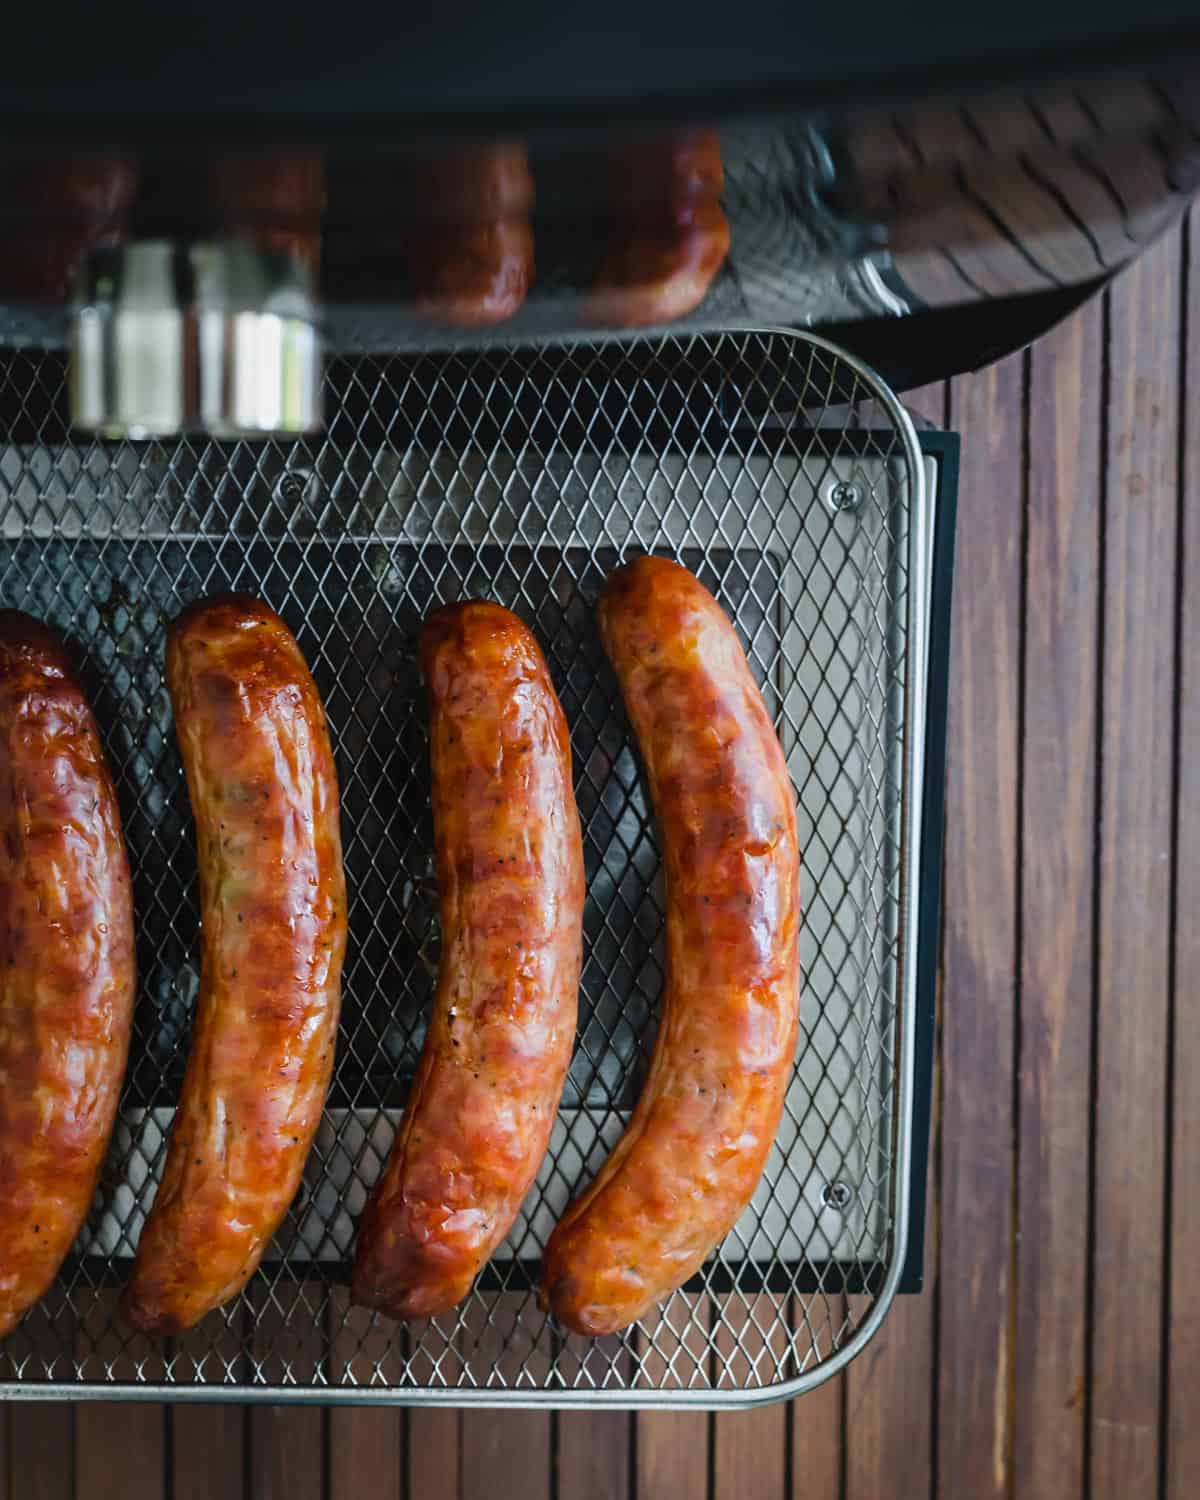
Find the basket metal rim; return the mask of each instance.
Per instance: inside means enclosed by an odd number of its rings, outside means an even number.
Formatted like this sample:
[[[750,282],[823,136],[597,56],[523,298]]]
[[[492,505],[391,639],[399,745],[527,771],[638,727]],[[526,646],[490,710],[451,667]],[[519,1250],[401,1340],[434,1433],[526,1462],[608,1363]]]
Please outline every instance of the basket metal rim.
[[[817,333],[783,326],[761,325],[690,334],[691,339],[742,334],[769,336],[818,349],[848,365],[873,392],[898,430],[906,464],[909,499],[907,550],[907,658],[916,665],[905,676],[905,728],[903,749],[902,846],[899,935],[902,963],[897,997],[900,1016],[892,1246],[885,1277],[867,1315],[836,1353],[789,1380],[762,1386],[722,1389],[514,1389],[471,1387],[392,1387],[175,1384],[164,1382],[26,1382],[0,1379],[0,1399],[15,1401],[95,1401],[363,1406],[604,1410],[719,1410],[761,1407],[803,1395],[842,1371],[875,1336],[892,1306],[903,1272],[909,1232],[914,1082],[915,1078],[918,903],[923,796],[932,524],[936,496],[927,485],[925,464],[913,422],[898,396],[868,364]],[[660,338],[678,337],[663,329]]]

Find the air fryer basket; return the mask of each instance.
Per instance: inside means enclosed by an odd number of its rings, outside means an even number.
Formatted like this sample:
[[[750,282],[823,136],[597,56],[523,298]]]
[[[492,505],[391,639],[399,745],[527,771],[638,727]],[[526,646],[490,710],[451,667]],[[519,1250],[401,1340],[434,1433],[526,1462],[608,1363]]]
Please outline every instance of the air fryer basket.
[[[931,498],[909,418],[873,375],[816,337],[766,332],[410,358],[338,360],[327,373],[327,436],[288,444],[73,442],[62,421],[62,359],[47,352],[0,355],[0,598],[63,629],[80,658],[116,774],[135,879],[140,985],[135,1037],[118,1129],[87,1226],[52,1291],[0,1348],[0,1394],[233,1399],[718,1405],[799,1393],[844,1364],[876,1330],[898,1285],[908,1230]],[[662,899],[656,836],[619,697],[597,641],[592,605],[604,577],[626,557],[659,550],[693,567],[733,617],[774,715],[794,779],[803,851],[802,1028],[785,1118],[756,1198],[694,1282],[622,1338],[563,1337],[534,1302],[538,1256],[554,1220],[618,1136],[645,1073],[661,980]],[[258,592],[294,629],[326,701],[338,761],[351,909],[344,1014],[335,1080],[302,1191],[249,1292],[182,1340],[146,1340],[121,1324],[115,1305],[156,1180],[184,1067],[198,975],[198,911],[191,821],[162,672],[165,622],[193,597],[226,587]],[[589,883],[578,1047],[546,1164],[508,1241],[457,1314],[401,1327],[349,1308],[346,1290],[355,1218],[388,1150],[422,1040],[438,947],[424,705],[413,649],[418,623],[434,603],[481,594],[515,608],[540,636],[571,727]]]

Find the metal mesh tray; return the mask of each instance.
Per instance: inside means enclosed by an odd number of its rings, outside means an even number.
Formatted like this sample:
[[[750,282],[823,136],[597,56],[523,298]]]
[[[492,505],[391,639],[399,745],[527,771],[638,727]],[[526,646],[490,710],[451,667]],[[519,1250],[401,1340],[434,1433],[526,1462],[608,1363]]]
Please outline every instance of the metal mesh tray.
[[[906,1240],[920,804],[929,506],[913,429],[895,399],[866,371],[815,337],[764,333],[415,359],[338,361],[327,375],[328,436],[308,444],[72,443],[60,415],[63,366],[55,354],[9,354],[0,365],[0,600],[52,621],[76,646],[114,767],[135,877],[140,985],[131,1062],[116,1134],[89,1221],[52,1291],[0,1347],[0,1394],[268,1399],[717,1404],[797,1393],[843,1364],[872,1334],[894,1293]],[[803,854],[802,1029],[784,1120],[755,1200],[696,1279],[625,1337],[590,1341],[561,1335],[537,1308],[532,1292],[541,1248],[556,1218],[621,1132],[646,1069],[661,978],[662,902],[656,837],[616,688],[597,643],[592,606],[602,580],[625,556],[664,551],[694,568],[733,616],[777,723],[797,791]],[[198,975],[198,914],[192,826],[163,677],[164,624],[191,598],[230,586],[260,593],[293,627],[328,706],[341,783],[351,928],[336,1076],[302,1190],[248,1294],[180,1340],[149,1341],[121,1325],[115,1306],[157,1178],[184,1066]],[[346,1290],[355,1218],[388,1150],[423,1037],[438,955],[423,699],[414,655],[415,629],[432,604],[477,593],[516,608],[542,640],[571,728],[589,884],[578,1047],[548,1157],[511,1235],[457,1314],[400,1328],[349,1308]]]

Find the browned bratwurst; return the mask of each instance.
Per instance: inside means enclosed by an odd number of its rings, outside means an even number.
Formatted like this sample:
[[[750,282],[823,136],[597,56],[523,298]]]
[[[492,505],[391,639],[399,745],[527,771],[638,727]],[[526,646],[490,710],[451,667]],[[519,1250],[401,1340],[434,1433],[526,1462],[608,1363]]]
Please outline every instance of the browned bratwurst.
[[[600,627],[639,744],[661,833],[666,882],[666,974],[662,1019],[647,1080],[627,1130],[586,1192],[571,1206],[550,1239],[544,1260],[542,1296],[562,1325],[584,1334],[603,1335],[625,1328],[691,1275],[734,1223],[754,1192],[775,1134],[792,1070],[798,1022],[799,856],[793,794],[783,753],[733,628],[713,598],[689,572],[668,560],[644,556],[612,577],[600,602]]]
[[[421,661],[431,709],[432,793],[442,927],[442,956],[433,1014],[410,1098],[391,1157],[360,1222],[353,1286],[354,1301],[400,1318],[431,1316],[455,1306],[509,1229],[542,1161],[569,1064],[575,1031],[581,962],[584,879],[580,825],[574,800],[567,726],[537,643],[516,616],[493,604],[476,602],[444,608],[429,618],[421,637]]]
[[[599,174],[599,200],[611,199],[616,223],[596,279],[585,300],[585,316],[590,324],[616,328],[632,328],[672,322],[692,312],[702,302],[730,252],[730,226],[719,201],[724,179],[719,139],[714,131],[699,130],[656,141],[641,141],[614,156]]]
[[[294,1196],[326,1096],[333,1063],[346,932],[346,906],[336,776],[322,704],[299,648],[281,619],[254,598],[232,594],[197,602],[172,623],[167,642],[167,679],[196,824],[202,916],[201,985],[189,1061],[161,1184],[140,1238],[134,1274],[124,1296],[124,1315],[143,1331],[165,1333],[186,1329],[237,1293],[252,1274]]]
[[[0,1335],[6,1334],[49,1286],[86,1217],[112,1129],[127,1058],[135,990],[135,965],[130,877],[113,785],[93,717],[59,641],[39,623],[13,610],[0,613]]]
[[[523,304],[534,276],[534,238],[530,217],[534,187],[524,146],[500,143],[486,148],[466,149],[427,160],[416,175],[412,191],[424,217],[413,230],[406,258],[412,283],[415,310],[420,317],[443,326],[465,328],[495,325],[513,316]]]

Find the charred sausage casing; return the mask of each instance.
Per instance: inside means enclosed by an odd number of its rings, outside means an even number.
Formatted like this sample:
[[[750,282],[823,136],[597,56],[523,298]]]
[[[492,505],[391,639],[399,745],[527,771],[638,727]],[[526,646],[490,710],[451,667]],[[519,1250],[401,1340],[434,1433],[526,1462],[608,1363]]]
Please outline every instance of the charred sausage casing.
[[[60,642],[38,622],[14,610],[0,613],[0,1335],[6,1334],[50,1285],[87,1215],[112,1130],[127,1060],[136,984],[131,882],[114,789],[94,718]]]
[[[346,932],[346,906],[336,776],[323,707],[300,650],[282,620],[253,597],[230,595],[199,601],[172,623],[167,643],[167,679],[197,832],[202,922],[201,984],[188,1065],[159,1190],[141,1234],[134,1273],[123,1300],[126,1318],[147,1333],[184,1330],[238,1293],[255,1269],[296,1192],[332,1075]]]
[[[785,760],[766,707],[729,620],[707,590],[686,569],[664,559],[645,556],[613,575],[599,603],[600,627],[636,735],[659,825],[666,889],[666,972],[662,1015],[648,1076],[628,1128],[592,1183],[556,1226],[544,1257],[542,1297],[562,1325],[581,1333],[601,1336],[625,1328],[693,1274],[738,1218],[755,1190],[776,1132],[792,1070],[798,1024],[799,858],[794,799]]]
[[[456,1305],[512,1224],[544,1155],[570,1061],[575,1031],[581,962],[584,879],[580,825],[573,795],[568,730],[541,652],[529,631],[515,616],[494,604],[474,602],[439,610],[424,626],[419,650],[431,711],[432,796],[441,914],[442,954],[432,1017],[411,1094],[388,1164],[360,1221],[353,1285],[354,1301],[398,1318],[430,1317]]]

